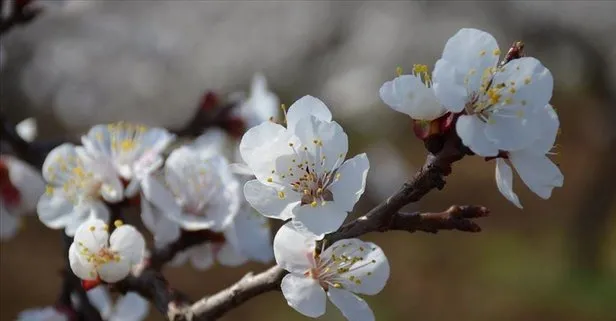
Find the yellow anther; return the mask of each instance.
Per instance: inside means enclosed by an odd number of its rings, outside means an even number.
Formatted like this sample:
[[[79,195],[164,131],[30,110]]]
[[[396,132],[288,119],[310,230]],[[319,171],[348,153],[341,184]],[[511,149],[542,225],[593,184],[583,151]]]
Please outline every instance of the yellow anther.
[[[313,207],[317,207],[318,205],[319,204],[315,201],[314,201],[310,204],[312,208]]]
[[[273,179],[274,178],[271,177],[267,178],[267,182],[271,183],[272,181],[273,183]]]
[[[114,223],[114,225],[116,228],[122,226],[124,223],[120,220],[115,220]]]
[[[516,92],[516,91],[515,87],[511,87],[510,86],[509,91],[511,94],[515,94]]]
[[[399,65],[396,69],[396,74],[398,77],[402,75],[403,74],[403,70]]]
[[[89,231],[94,231],[95,230],[95,226],[90,226],[89,229]]]
[[[349,280],[352,281],[356,280],[355,279],[355,277],[356,276],[353,275],[349,276]]]
[[[285,197],[285,193],[283,191],[279,191],[278,193],[278,197],[281,199],[284,199]]]
[[[372,259],[374,260],[371,260],[371,263],[374,263],[372,264],[376,263],[376,260]]]
[[[340,179],[341,175],[341,173],[337,173],[335,176],[335,179],[338,180]]]
[[[528,85],[529,84],[531,83],[531,77],[526,77],[524,80],[524,84]]]
[[[497,122],[493,119],[495,118],[488,118],[487,121],[488,124],[493,125]]]
[[[523,110],[519,110],[516,112],[516,116],[520,118],[524,117],[524,112]]]
[[[479,53],[480,56],[484,56],[486,54],[486,50],[481,50]]]
[[[512,98],[508,97],[504,100],[505,105],[506,104],[511,104],[512,102]]]
[[[476,74],[476,70],[477,69],[474,68],[470,69],[468,73],[469,75],[473,75]]]
[[[289,143],[289,146],[292,147],[295,145],[293,143]]]
[[[493,50],[493,55],[498,56],[501,54],[500,48],[499,50],[498,48]]]
[[[371,276],[372,274],[372,272],[367,272],[367,276]]]
[[[323,191],[323,189],[322,188],[318,188],[316,192],[317,195],[320,195]]]
[[[363,247],[359,247],[359,250],[363,252],[365,249]]]
[[[136,145],[135,141],[129,139],[125,139],[127,140],[123,140],[120,144],[120,147],[122,151],[129,151],[134,149]]]
[[[306,189],[303,191],[305,195],[310,195],[310,191],[307,189]]]
[[[342,288],[342,285],[339,283],[335,283],[334,282],[333,287],[338,289]]]
[[[362,283],[360,279],[356,279],[355,282],[358,286],[359,285]]]
[[[313,142],[314,144],[318,144],[318,140],[314,139],[316,140],[313,140]]]
[[[51,186],[47,185],[46,188],[45,193],[48,195],[52,195],[54,190],[55,189]]]
[[[105,231],[108,231],[109,229],[109,227],[106,223],[103,227],[104,232]]]

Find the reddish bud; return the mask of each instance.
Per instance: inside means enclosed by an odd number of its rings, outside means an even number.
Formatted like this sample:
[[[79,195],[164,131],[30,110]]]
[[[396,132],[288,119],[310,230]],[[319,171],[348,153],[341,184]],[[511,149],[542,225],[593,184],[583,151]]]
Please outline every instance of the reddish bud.
[[[93,280],[82,280],[81,282],[82,288],[86,291],[88,291],[102,284],[102,281],[98,276],[97,279]]]
[[[245,123],[241,118],[237,117],[231,117],[227,119],[226,119],[223,125],[224,129],[232,136],[237,139],[241,138],[245,131],[246,131],[246,127]]]
[[[8,207],[16,206],[20,203],[21,199],[21,194],[19,190],[15,187],[11,181],[8,167],[4,161],[0,160],[0,198]]]
[[[199,106],[202,111],[210,111],[214,109],[218,106],[219,102],[219,98],[218,97],[214,92],[210,91],[208,91],[203,96]]]

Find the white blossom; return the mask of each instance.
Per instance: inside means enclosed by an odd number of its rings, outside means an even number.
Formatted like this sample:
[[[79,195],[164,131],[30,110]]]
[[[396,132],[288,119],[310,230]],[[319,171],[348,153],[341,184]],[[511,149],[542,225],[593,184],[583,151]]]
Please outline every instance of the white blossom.
[[[379,93],[381,100],[394,110],[407,114],[413,119],[431,121],[441,116],[446,113],[446,109],[442,107],[436,97],[432,86],[432,82],[426,65],[414,65],[413,75],[401,75],[390,81],[385,82],[380,89]]]
[[[39,200],[37,207],[38,217],[48,228],[57,229],[64,228],[66,233],[70,236],[74,235],[76,228],[92,215],[103,220],[107,220],[109,216],[109,211],[103,201],[113,203],[123,200],[123,188],[122,183],[111,165],[105,160],[89,155],[83,147],[65,143],[53,149],[48,155],[43,165],[43,176],[48,184],[46,191]]]
[[[98,286],[86,292],[92,306],[96,307],[104,321],[140,321],[146,319],[149,309],[149,305],[148,301],[133,291],[121,296],[113,303],[107,288],[103,286]]]
[[[120,281],[128,275],[134,265],[141,263],[145,248],[145,241],[141,233],[132,226],[123,224],[119,221],[114,222],[116,228],[110,236],[108,232],[109,228],[104,221],[97,219],[91,219],[80,225],[75,234],[74,240],[69,249],[69,261],[73,273],[83,280],[100,280],[110,283],[114,283]]]
[[[547,156],[553,148],[557,135],[559,127],[559,121],[558,116],[550,104],[534,111],[533,118],[542,125],[537,137],[531,145],[524,149],[506,153],[506,159],[497,157],[496,164],[496,180],[499,191],[510,201],[518,207],[522,208],[518,197],[513,190],[513,176],[510,164],[514,167],[524,183],[536,194],[543,199],[548,199],[551,195],[553,188],[562,186],[564,178],[560,170]]]
[[[0,240],[6,240],[15,236],[21,225],[23,216],[34,213],[38,199],[45,192],[45,184],[42,177],[39,172],[29,165],[19,159],[9,156],[2,155],[0,158]]]
[[[253,77],[251,86],[250,95],[239,107],[237,111],[238,116],[245,122],[246,128],[251,128],[262,123],[263,122],[271,119],[274,120],[278,114],[280,105],[278,97],[267,88],[267,81],[264,75],[260,73],[256,73]]]
[[[494,37],[488,33],[474,29],[462,29],[447,41],[441,59],[437,61],[433,75],[433,86],[436,96],[442,105],[449,111],[456,113],[465,112],[459,118],[456,124],[456,130],[463,143],[479,156],[496,156],[500,150],[510,151],[523,149],[532,143],[540,129],[530,118],[535,114],[532,110],[546,106],[552,96],[553,78],[549,70],[535,58],[525,57],[513,60],[502,66],[498,65],[501,52]]]
[[[247,131],[240,144],[240,152],[243,159],[257,179],[249,181],[244,185],[244,196],[254,208],[267,217],[284,220],[293,219],[295,223],[318,236],[337,230],[364,192],[369,163],[366,154],[358,155],[344,162],[348,148],[348,138],[340,125],[331,119],[331,113],[325,104],[318,99],[311,96],[305,96],[294,103],[289,109],[286,115],[287,128],[272,122],[266,122]]]
[[[157,207],[171,220],[177,223],[185,230],[199,230],[208,229],[220,231],[230,224],[239,209],[240,203],[240,185],[229,169],[227,160],[222,156],[214,154],[200,154],[198,150],[187,146],[183,146],[175,150],[169,155],[164,168],[163,179],[150,175],[143,182],[143,192],[147,199]]]
[[[288,222],[277,233],[274,240],[274,251],[277,264],[289,272],[283,279],[281,283],[281,289],[288,304],[303,315],[315,318],[324,314],[326,306],[326,296],[344,315],[349,321],[370,321],[375,320],[374,314],[366,302],[355,294],[375,295],[383,289],[389,277],[390,272],[389,263],[382,250],[374,244],[356,239],[349,239],[337,241],[319,254],[315,254],[315,239],[294,229]]]
[[[69,321],[70,319],[68,316],[54,307],[49,306],[42,308],[36,308],[30,309],[20,312],[17,317],[16,321]]]
[[[138,193],[141,181],[152,172],[162,166],[164,160],[161,155],[170,143],[175,139],[175,135],[162,128],[151,128],[141,125],[120,122],[111,124],[94,126],[82,139],[82,144],[94,158],[105,160],[111,164],[121,178],[128,182],[124,193],[126,197],[132,197]]]
[[[38,126],[35,118],[27,118],[19,122],[15,127],[15,129],[18,134],[24,141],[29,142],[34,141],[38,134]]]

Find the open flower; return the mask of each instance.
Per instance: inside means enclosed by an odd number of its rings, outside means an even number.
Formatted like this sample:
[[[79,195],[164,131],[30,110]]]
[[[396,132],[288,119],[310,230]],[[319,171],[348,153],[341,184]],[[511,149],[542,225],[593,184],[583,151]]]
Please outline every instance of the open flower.
[[[32,167],[19,159],[9,156],[2,155],[0,158],[0,240],[6,240],[14,237],[18,231],[22,221],[22,216],[34,213],[39,197],[45,192],[45,184],[41,175]]]
[[[125,278],[130,272],[134,265],[141,263],[145,249],[145,241],[141,233],[132,226],[124,225],[119,221],[114,222],[116,228],[110,236],[108,232],[108,227],[102,220],[94,219],[81,224],[75,234],[74,240],[69,249],[69,259],[71,268],[74,274],[83,280],[100,280],[110,283],[115,283]]]
[[[111,164],[121,178],[128,182],[124,195],[131,198],[138,193],[141,181],[152,172],[162,166],[163,162],[162,153],[175,138],[175,136],[162,128],[149,128],[145,126],[121,122],[105,125],[97,125],[91,128],[87,135],[82,137],[82,143],[87,150],[94,158],[104,160]]]
[[[447,110],[456,113],[465,112],[459,118],[456,124],[456,130],[463,143],[479,156],[496,156],[500,150],[509,151],[522,149],[531,144],[540,129],[529,118],[536,114],[532,111],[548,104],[552,94],[553,80],[551,73],[536,58],[524,57],[513,60],[502,66],[497,66],[501,52],[494,37],[488,33],[474,29],[462,29],[447,41],[441,59],[437,61],[433,75],[433,87],[437,98]]]
[[[285,298],[290,306],[304,315],[315,318],[325,314],[327,296],[335,306],[339,308],[346,318],[351,321],[370,321],[375,320],[373,312],[364,300],[354,294],[376,295],[384,288],[390,273],[389,263],[382,250],[374,244],[356,239],[349,239],[337,241],[319,254],[314,253],[314,238],[300,232],[291,227],[291,223],[287,223],[277,233],[274,240],[274,251],[277,264],[289,272],[283,279],[281,283],[281,289]]]
[[[48,155],[43,165],[43,176],[48,184],[46,191],[39,200],[37,207],[39,219],[47,226],[53,229],[64,228],[66,233],[70,236],[74,235],[75,231],[79,225],[88,219],[91,215],[104,220],[108,220],[109,212],[103,201],[114,203],[123,200],[123,187],[113,168],[105,161],[87,154],[83,147],[76,146],[67,143],[54,148]]]
[[[249,181],[244,185],[244,194],[249,203],[262,214],[271,218],[286,220],[290,218],[310,232],[320,237],[339,228],[364,191],[369,164],[367,156],[363,153],[344,162],[348,148],[347,136],[339,124],[331,120],[331,114],[323,102],[311,96],[305,96],[292,105],[287,114],[287,128],[270,122],[264,123],[248,131],[241,140],[240,149],[242,157],[254,173],[257,179]]]
[[[147,316],[149,308],[149,302],[135,292],[129,292],[117,299],[115,303],[112,300],[107,288],[103,286],[99,286],[87,291],[87,295],[92,305],[96,307],[104,321],[139,321],[144,320]]]
[[[556,139],[559,126],[559,121],[558,116],[550,104],[534,111],[533,119],[541,124],[541,130],[532,145],[524,149],[506,153],[504,158],[497,158],[496,163],[496,180],[499,191],[510,201],[518,207],[522,208],[518,197],[513,191],[513,176],[510,164],[515,168],[524,183],[536,194],[544,199],[548,199],[551,195],[553,188],[562,186],[564,178],[560,170],[547,156],[553,148]]]
[[[228,163],[224,157],[213,154],[208,155],[203,154],[191,147],[183,146],[173,151],[168,158],[164,168],[164,183],[158,178],[151,175],[146,178],[143,183],[143,192],[147,199],[157,207],[171,220],[177,222],[184,230],[199,230],[208,229],[216,231],[221,231],[230,224],[239,209],[240,203],[240,186],[238,182],[229,170]]]
[[[383,84],[379,91],[379,95],[383,102],[396,111],[409,115],[412,119],[430,121],[442,116],[446,111],[440,104],[436,97],[432,87],[432,82],[428,71],[428,67],[424,65],[414,65],[413,75],[400,75],[394,79]]]
[[[209,242],[191,247],[185,251],[178,253],[171,262],[171,266],[179,266],[189,261],[196,269],[203,270],[211,267],[216,262],[224,266],[235,267],[250,261],[265,263],[270,262],[273,258],[270,228],[265,217],[256,212],[245,202],[234,220],[220,233],[205,231],[208,235]],[[164,215],[154,208],[146,206],[143,210],[153,211],[146,216],[159,217],[156,231],[154,232],[157,246],[163,246],[179,238],[179,226],[171,221],[166,221]],[[178,233],[173,239],[172,233],[177,229]]]

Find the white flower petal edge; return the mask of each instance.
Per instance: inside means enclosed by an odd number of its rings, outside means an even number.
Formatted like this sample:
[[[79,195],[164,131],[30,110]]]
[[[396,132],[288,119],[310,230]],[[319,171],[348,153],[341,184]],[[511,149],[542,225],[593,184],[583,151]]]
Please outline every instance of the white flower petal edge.
[[[264,75],[260,73],[256,73],[253,77],[251,88],[250,97],[240,106],[239,111],[240,117],[245,121],[248,128],[251,128],[265,121],[276,118],[279,110],[279,100],[277,96],[268,90],[267,85],[267,81]]]
[[[521,209],[523,208],[516,193],[513,190],[513,176],[511,167],[507,164],[505,160],[499,158],[496,161],[496,174],[495,172],[497,186],[502,195],[519,208]]]
[[[404,113],[417,120],[433,120],[443,115],[446,111],[440,104],[436,97],[432,88],[426,86],[419,77],[412,75],[402,75],[383,84],[379,91],[379,95],[383,102],[396,111]]]
[[[320,120],[327,122],[332,121],[332,115],[327,106],[319,99],[310,95],[306,95],[299,99],[289,107],[286,115],[287,127],[290,131],[294,131],[297,123],[303,118],[313,116]]]
[[[59,311],[54,307],[49,306],[49,307],[29,309],[23,311],[19,313],[16,320],[19,321],[69,321],[69,316],[64,314]]]
[[[374,316],[365,301],[357,297],[352,292],[370,295],[378,294],[384,287],[389,277],[390,270],[388,261],[381,249],[374,244],[356,239],[350,239],[337,241],[318,255],[314,251],[315,240],[314,236],[304,234],[295,229],[290,222],[282,226],[274,238],[274,251],[277,264],[281,267],[290,272],[282,281],[281,288],[284,296],[287,300],[288,304],[302,314],[316,318],[325,312],[325,293],[350,321],[369,321],[374,320]]]
[[[98,278],[110,283],[114,283],[126,277],[134,265],[141,263],[145,250],[145,241],[140,233],[133,227],[116,222],[117,227],[109,238],[107,225],[102,220],[92,219],[80,225],[75,234],[74,240],[69,249],[69,260],[71,268],[78,277],[85,280],[94,280]]]
[[[122,296],[116,303],[115,308],[108,321],[140,321],[145,319],[149,311],[149,302],[138,294],[134,292],[129,292]]]

